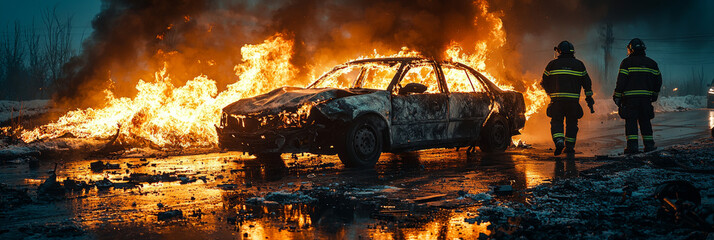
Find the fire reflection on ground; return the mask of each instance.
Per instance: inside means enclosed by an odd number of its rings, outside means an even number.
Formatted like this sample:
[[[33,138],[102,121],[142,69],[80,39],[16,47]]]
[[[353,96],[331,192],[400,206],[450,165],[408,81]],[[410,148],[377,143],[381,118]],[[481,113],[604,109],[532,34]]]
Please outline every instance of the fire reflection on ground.
[[[567,177],[576,168],[588,168],[598,164],[586,161],[569,162],[534,156],[523,149],[502,154],[469,156],[464,152],[451,149],[437,149],[403,154],[384,154],[377,167],[369,170],[344,170],[335,156],[298,156],[282,155],[283,161],[258,160],[249,156],[231,152],[200,155],[151,158],[128,158],[102,161],[119,165],[118,169],[93,172],[89,167],[94,160],[66,160],[58,162],[58,180],[98,181],[108,179],[114,183],[113,189],[78,191],[66,194],[67,200],[49,202],[54,210],[45,212],[45,207],[29,206],[23,207],[0,217],[5,222],[12,222],[8,228],[41,221],[48,223],[64,219],[75,222],[99,238],[109,237],[126,239],[159,236],[170,236],[177,239],[198,237],[259,239],[274,238],[353,238],[403,239],[456,238],[472,239],[491,232],[488,221],[476,220],[480,203],[466,196],[490,191],[494,198],[506,201],[527,201],[520,192],[556,177]],[[53,163],[42,163],[39,168],[30,169],[23,167],[0,169],[0,176],[11,184],[35,189],[54,167]],[[264,197],[268,192],[310,192],[315,200],[291,203],[281,203],[269,201],[255,202],[255,198]],[[501,195],[493,193],[493,187],[509,185],[514,191]],[[179,209],[182,215],[159,220],[159,214]],[[445,194],[441,199],[416,202],[418,197]]]

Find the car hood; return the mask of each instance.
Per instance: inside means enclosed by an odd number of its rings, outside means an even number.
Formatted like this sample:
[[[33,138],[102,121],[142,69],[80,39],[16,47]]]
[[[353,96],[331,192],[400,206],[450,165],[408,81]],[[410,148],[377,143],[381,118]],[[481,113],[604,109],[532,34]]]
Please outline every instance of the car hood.
[[[283,111],[293,111],[307,103],[315,104],[322,103],[334,99],[361,94],[364,93],[350,90],[333,88],[320,88],[316,89],[310,88],[309,89],[296,87],[282,87],[267,93],[250,98],[246,98],[230,104],[223,108],[224,113],[236,115],[270,115],[277,114]]]

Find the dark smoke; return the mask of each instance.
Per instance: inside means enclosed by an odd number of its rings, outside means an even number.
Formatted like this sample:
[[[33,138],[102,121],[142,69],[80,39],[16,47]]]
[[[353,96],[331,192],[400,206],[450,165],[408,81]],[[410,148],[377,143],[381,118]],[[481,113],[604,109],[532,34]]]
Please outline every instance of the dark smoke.
[[[286,30],[295,34],[295,38],[303,40],[296,50],[298,64],[309,61],[306,57],[311,55],[311,49],[320,48],[345,49],[352,51],[356,49],[371,51],[377,44],[387,48],[398,49],[403,46],[418,50],[428,57],[441,58],[445,48],[453,40],[463,40],[465,35],[476,35],[474,23],[475,11],[472,1],[455,0],[437,1],[417,1],[409,0],[387,1],[374,0],[358,1],[331,1],[307,0],[305,1],[289,1],[275,12],[272,22],[269,26],[268,31],[277,31]]]
[[[156,39],[157,35],[164,33],[169,25],[175,24],[185,16],[204,11],[209,5],[204,1],[180,0],[161,1],[131,0],[103,0],[101,12],[96,16],[92,23],[93,33],[83,44],[83,51],[79,56],[72,59],[64,67],[66,76],[58,82],[57,98],[75,103],[77,99],[87,104],[87,98],[96,100],[96,94],[107,86],[107,81],[111,78],[120,81],[127,81],[121,77],[133,75],[147,69],[140,65],[148,63],[142,61],[146,56],[156,53],[163,43]]]

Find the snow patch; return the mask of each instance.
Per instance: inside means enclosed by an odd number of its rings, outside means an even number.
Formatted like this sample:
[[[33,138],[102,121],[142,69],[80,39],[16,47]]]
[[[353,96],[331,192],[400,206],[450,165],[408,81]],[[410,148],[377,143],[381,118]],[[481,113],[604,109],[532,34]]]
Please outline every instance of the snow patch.
[[[691,109],[703,108],[706,107],[707,97],[705,96],[698,96],[688,95],[686,96],[682,96],[664,97],[657,99],[659,100],[652,105],[655,107],[655,111],[660,112],[664,112],[683,111]]]
[[[27,156],[39,156],[43,153],[55,153],[53,154],[66,153],[72,151],[79,151],[90,152],[98,150],[106,145],[108,141],[107,140],[72,138],[63,138],[59,139],[54,139],[43,142],[23,143],[6,146],[0,146],[0,160],[11,160]]]
[[[32,116],[44,113],[49,110],[49,100],[41,100],[19,101],[12,101],[0,100],[0,123],[19,116]]]
[[[696,109],[705,108],[706,106],[707,96],[700,96],[688,95],[685,96],[659,97],[657,101],[652,104],[656,112],[669,112],[686,111],[692,109]],[[617,107],[611,99],[596,99],[595,110],[596,114],[617,114]],[[584,103],[583,106],[585,108]]]

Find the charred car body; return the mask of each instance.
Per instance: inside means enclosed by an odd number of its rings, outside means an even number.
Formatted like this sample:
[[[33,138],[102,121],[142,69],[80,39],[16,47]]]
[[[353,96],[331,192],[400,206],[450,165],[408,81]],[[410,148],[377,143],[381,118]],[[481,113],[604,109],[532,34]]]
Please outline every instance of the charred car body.
[[[511,143],[511,137],[518,134],[525,123],[525,105],[522,93],[501,90],[484,76],[464,64],[431,60],[422,58],[378,58],[352,61],[335,67],[306,88],[283,87],[252,98],[242,99],[223,108],[220,125],[216,127],[221,148],[243,151],[256,155],[273,155],[281,153],[297,153],[336,154],[347,167],[373,166],[383,152],[397,152],[433,148],[479,146],[485,152],[504,151]]]

